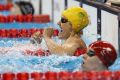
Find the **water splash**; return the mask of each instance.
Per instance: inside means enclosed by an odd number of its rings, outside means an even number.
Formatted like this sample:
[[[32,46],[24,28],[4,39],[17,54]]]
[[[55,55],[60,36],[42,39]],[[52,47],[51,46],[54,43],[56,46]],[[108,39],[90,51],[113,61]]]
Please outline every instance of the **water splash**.
[[[29,43],[29,40],[27,39],[15,39],[9,40],[11,39],[6,39],[4,40],[0,40],[0,44],[5,42],[4,47],[0,47],[0,49],[6,49],[9,51],[5,52],[3,51],[0,55],[0,73],[9,72],[25,72],[23,71],[32,72],[42,72],[53,71],[57,72],[64,71],[73,71],[75,68],[76,65],[76,69],[81,63],[81,58],[78,58],[74,56],[73,57],[67,56],[61,56],[53,55],[40,57],[40,56],[25,55],[23,54],[23,50],[28,49],[32,50],[36,50],[41,47],[40,46],[40,45],[31,46],[25,45]],[[79,64],[72,64],[70,63],[75,63],[77,60]],[[13,45],[11,46],[7,46],[5,45],[9,45],[9,43]],[[69,66],[66,65],[68,64]],[[70,66],[72,67],[69,67]]]

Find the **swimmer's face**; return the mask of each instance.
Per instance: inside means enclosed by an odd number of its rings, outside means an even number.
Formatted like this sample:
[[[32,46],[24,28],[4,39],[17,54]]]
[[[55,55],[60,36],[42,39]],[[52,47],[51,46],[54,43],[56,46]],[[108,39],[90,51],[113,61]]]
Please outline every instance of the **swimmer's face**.
[[[72,31],[72,26],[70,22],[64,17],[62,17],[60,21],[58,23],[59,27],[60,25],[61,30],[58,35],[59,38],[62,39],[67,39],[70,35]]]
[[[22,14],[20,9],[19,6],[18,7],[15,3],[14,6],[10,9],[10,13],[13,15],[21,15]]]
[[[96,56],[95,55],[94,51],[93,51],[89,49],[86,54],[83,55],[83,62],[82,67],[83,71],[87,71],[96,70],[96,68],[100,68],[97,66],[100,65],[102,63],[98,57]]]

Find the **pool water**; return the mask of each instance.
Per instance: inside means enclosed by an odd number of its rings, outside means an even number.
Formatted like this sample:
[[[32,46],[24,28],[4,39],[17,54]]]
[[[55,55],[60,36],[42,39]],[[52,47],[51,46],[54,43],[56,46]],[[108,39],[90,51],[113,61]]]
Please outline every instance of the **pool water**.
[[[40,57],[42,56],[25,55],[21,51],[17,50],[11,50],[6,53],[4,53],[0,54],[0,73],[11,72],[16,72],[14,73],[21,72],[42,72],[53,71],[57,72],[64,71],[73,71],[71,72],[75,71],[82,70],[81,68],[82,60],[83,60],[82,56],[77,57],[73,56],[66,56],[68,55],[62,56],[52,55],[48,56],[44,56]],[[4,38],[6,39],[2,38],[4,39],[0,39],[0,48],[12,48],[18,44],[25,45],[29,43],[29,38]],[[112,65],[109,69],[113,71],[120,70],[120,58],[118,58],[113,66]]]
[[[24,55],[23,52],[13,49],[15,50],[11,50],[6,53],[0,53],[0,73],[9,72],[38,72],[55,71],[57,72],[62,71],[75,71],[79,69],[82,61],[82,57],[81,56],[79,57],[74,57],[76,56],[71,57],[66,55],[64,56],[59,56],[55,55],[45,56],[42,57],[38,56]],[[8,38],[4,39],[5,38],[1,39],[0,40],[0,48],[16,48],[13,46],[19,45],[17,44],[21,44],[24,48],[24,44],[25,45],[29,43],[29,39],[23,38],[24,39],[20,38]],[[16,49],[18,49],[17,47]]]
[[[12,23],[7,23],[3,24],[5,23],[0,23],[0,29],[10,29],[14,28],[19,29],[25,28],[25,29],[38,28],[44,28],[52,26],[53,28],[57,28],[58,29],[60,27],[56,24],[50,23],[40,23],[42,24],[38,23],[21,23],[16,22]]]

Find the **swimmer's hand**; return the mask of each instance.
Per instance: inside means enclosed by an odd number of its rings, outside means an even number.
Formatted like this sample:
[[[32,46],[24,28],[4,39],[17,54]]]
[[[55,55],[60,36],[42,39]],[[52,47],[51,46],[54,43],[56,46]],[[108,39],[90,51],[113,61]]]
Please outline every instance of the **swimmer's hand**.
[[[54,29],[52,28],[46,28],[45,30],[44,28],[43,37],[51,38],[54,32]]]
[[[30,41],[32,44],[36,44],[34,43],[40,44],[42,40],[42,34],[40,32],[36,32],[31,36]]]

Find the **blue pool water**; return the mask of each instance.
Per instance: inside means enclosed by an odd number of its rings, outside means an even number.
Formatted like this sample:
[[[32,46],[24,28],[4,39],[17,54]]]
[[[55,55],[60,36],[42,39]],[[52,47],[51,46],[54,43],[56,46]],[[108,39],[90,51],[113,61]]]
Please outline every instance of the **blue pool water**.
[[[5,16],[7,16],[11,14],[9,13],[11,12],[7,11],[3,10],[5,11],[0,11],[0,15],[1,14]],[[2,0],[2,1],[3,1],[4,0]],[[1,2],[1,1],[0,0],[0,2]]]
[[[52,25],[53,28],[57,28],[58,29],[59,28],[57,24],[49,23],[42,23],[44,24],[40,23],[42,24],[38,23],[20,23],[14,22],[16,23],[7,23],[3,24],[5,23],[0,23],[0,29],[8,29],[15,28],[20,29],[24,28],[28,29],[33,28],[42,28],[51,27]]]
[[[10,52],[0,54],[0,73],[9,72],[31,72],[35,71],[39,72],[54,71],[58,72],[61,71],[75,71],[79,69],[82,61],[82,56],[78,57],[72,56],[74,57],[66,56],[59,56],[55,55],[45,56],[42,57],[38,56],[22,55],[24,54],[20,51],[15,50],[11,51],[8,51]],[[7,38],[9,39],[1,39],[0,41],[0,45],[2,45],[1,48],[3,47],[6,48],[11,48],[15,46],[17,44],[24,44],[24,45],[28,43],[29,43],[29,39],[20,39],[22,38],[13,39]],[[4,42],[7,44],[5,44],[3,45],[3,41]]]
[[[13,54],[16,56],[12,57],[14,56],[9,54],[9,58],[8,55],[3,57],[4,56],[0,56],[1,57],[3,58],[0,61],[0,73],[9,72],[34,72],[32,71],[39,72],[53,71],[57,72],[62,71],[74,71],[75,69],[78,70],[76,69],[80,67],[77,66],[80,66],[80,62],[77,61],[81,61],[81,58],[72,57],[66,56],[63,57],[52,55],[48,57],[44,57],[30,56],[24,56],[19,54],[21,53],[19,53],[18,52]],[[72,63],[76,62],[76,64],[74,64]],[[71,65],[73,64],[73,66]]]

